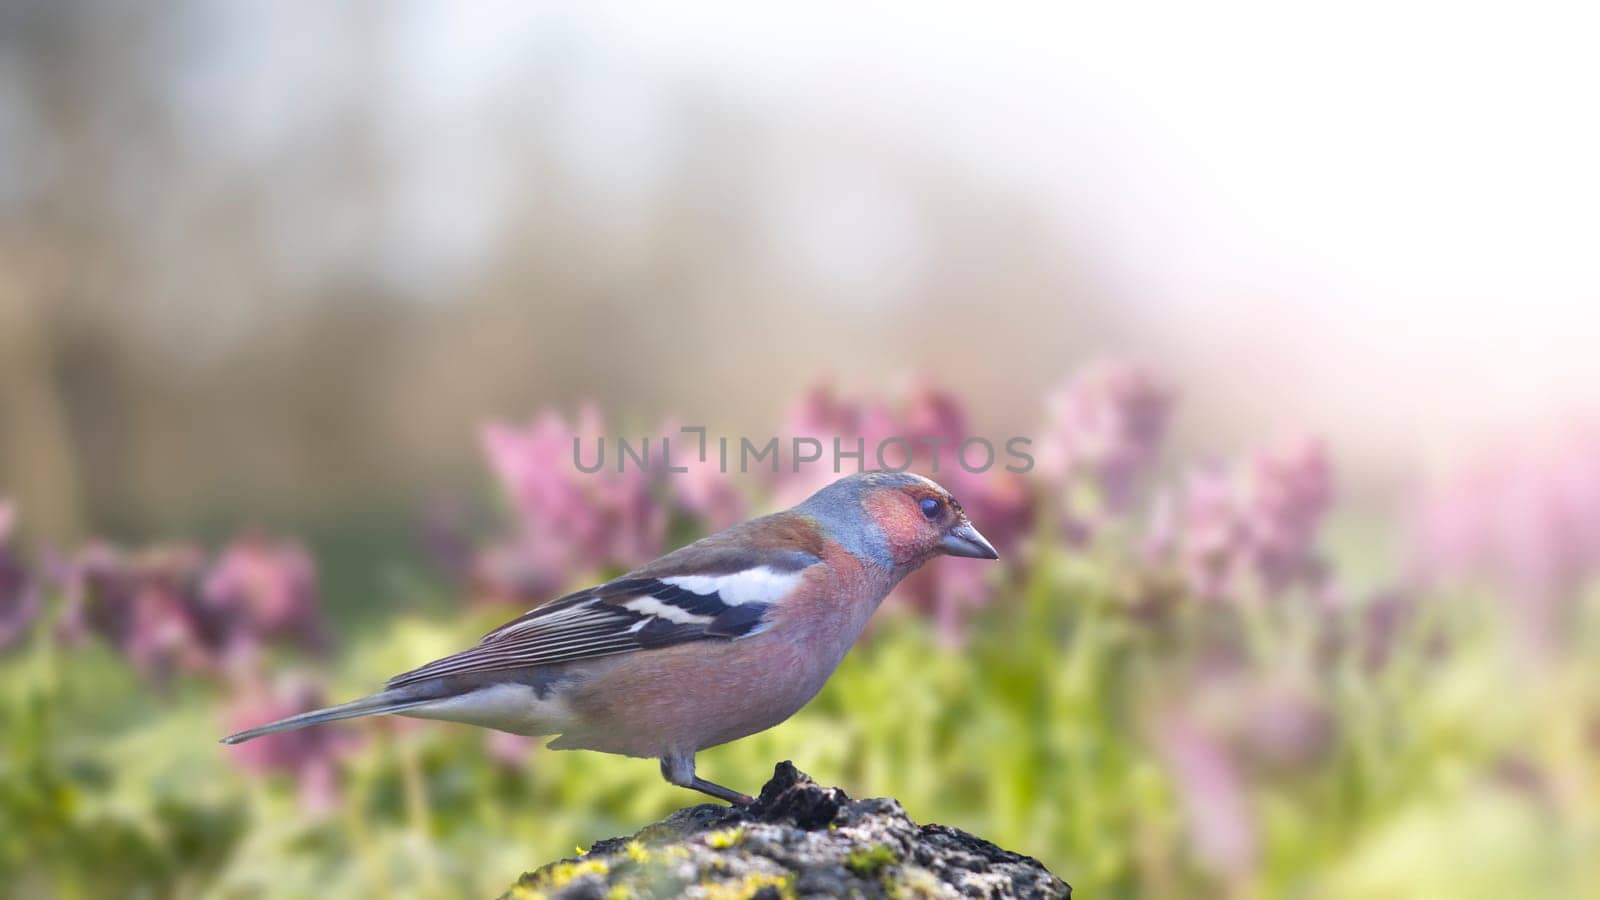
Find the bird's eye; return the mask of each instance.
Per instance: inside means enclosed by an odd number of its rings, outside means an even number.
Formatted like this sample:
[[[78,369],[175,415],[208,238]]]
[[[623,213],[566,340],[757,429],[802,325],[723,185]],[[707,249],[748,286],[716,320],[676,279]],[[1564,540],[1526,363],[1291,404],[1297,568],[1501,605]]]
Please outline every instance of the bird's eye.
[[[930,497],[922,499],[919,504],[921,510],[924,516],[931,521],[939,518],[941,514],[943,506],[940,500]]]

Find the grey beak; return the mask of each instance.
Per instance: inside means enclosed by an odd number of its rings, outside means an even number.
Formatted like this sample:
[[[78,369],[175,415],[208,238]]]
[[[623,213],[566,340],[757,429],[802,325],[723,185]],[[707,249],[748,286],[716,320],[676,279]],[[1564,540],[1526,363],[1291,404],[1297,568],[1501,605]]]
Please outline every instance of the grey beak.
[[[946,533],[941,542],[941,548],[946,555],[958,557],[997,560],[999,556],[993,546],[969,522],[961,522]]]

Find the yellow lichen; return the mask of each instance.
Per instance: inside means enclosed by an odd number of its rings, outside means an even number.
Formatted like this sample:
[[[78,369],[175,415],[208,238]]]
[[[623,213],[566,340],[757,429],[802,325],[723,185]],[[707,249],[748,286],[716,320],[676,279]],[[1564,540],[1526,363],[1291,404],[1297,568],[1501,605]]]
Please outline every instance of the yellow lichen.
[[[745,834],[743,825],[711,833],[706,836],[706,844],[715,849],[727,849],[739,845],[744,840]]]
[[[635,863],[642,864],[649,862],[651,855],[648,849],[640,841],[634,840],[625,845],[624,849],[626,854],[631,861]]]
[[[605,876],[609,871],[609,864],[604,859],[582,859],[577,861],[556,863],[536,878],[534,888],[558,888],[577,878],[589,875]]]
[[[764,873],[753,873],[736,881],[708,883],[702,886],[702,896],[709,900],[750,900],[766,889],[771,888],[784,900],[793,900],[796,896],[793,884],[793,876]]]

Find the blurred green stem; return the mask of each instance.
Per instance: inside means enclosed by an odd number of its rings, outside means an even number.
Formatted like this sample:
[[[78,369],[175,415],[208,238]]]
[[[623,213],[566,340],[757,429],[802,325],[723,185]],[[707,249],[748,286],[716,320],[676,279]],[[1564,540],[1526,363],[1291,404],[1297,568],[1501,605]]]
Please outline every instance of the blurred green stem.
[[[417,845],[421,869],[421,881],[426,889],[422,893],[428,895],[437,893],[437,873],[432,855],[427,852],[431,835],[431,812],[425,776],[415,741],[408,736],[396,742],[405,794],[409,827],[412,839]]]
[[[354,781],[354,795],[342,807],[347,830],[363,867],[367,872],[370,885],[376,896],[387,896],[392,894],[388,880],[387,871],[376,851],[365,816],[369,807],[370,793],[370,778],[364,774]]]

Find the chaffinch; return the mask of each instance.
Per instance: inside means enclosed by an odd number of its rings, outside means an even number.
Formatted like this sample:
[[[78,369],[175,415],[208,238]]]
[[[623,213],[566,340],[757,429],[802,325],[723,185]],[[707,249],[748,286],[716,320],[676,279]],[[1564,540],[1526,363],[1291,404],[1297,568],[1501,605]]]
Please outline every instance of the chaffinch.
[[[344,704],[291,717],[226,737],[223,743],[236,744],[263,735],[353,717],[390,714],[462,722],[523,735],[557,735],[553,749],[585,749],[659,760],[665,780],[732,803],[748,803],[748,796],[695,776],[696,752],[765,730],[787,719],[819,692],[891,588],[937,554],[995,560],[999,556],[947,491],[927,478],[909,473],[872,472],[842,477],[791,509],[744,522],[690,544],[609,582],[547,602],[489,633],[476,646],[396,676],[379,693]]]

